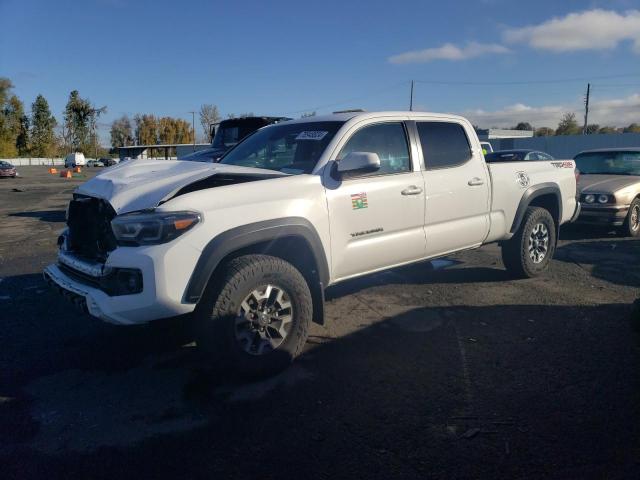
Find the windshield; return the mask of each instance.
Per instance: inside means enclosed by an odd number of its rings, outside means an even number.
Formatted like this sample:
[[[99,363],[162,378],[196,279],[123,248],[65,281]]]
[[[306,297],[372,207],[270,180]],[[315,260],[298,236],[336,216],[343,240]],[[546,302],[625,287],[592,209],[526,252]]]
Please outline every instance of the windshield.
[[[231,148],[244,138],[268,123],[261,119],[238,119],[236,120],[227,120],[220,123],[213,139],[212,143],[212,147],[225,150]]]
[[[216,159],[221,156],[221,152],[216,149],[208,148],[206,149],[200,150],[189,154],[179,158],[179,160],[200,162],[211,163]]]
[[[620,175],[640,175],[640,151],[627,151],[623,152],[617,151],[609,152],[591,152],[579,154],[575,158],[577,167],[581,174],[597,174]]]
[[[287,123],[277,124],[258,131],[242,142],[224,156],[220,163],[241,166],[274,170],[292,174],[311,173],[322,153],[344,122],[305,122],[296,124]]]

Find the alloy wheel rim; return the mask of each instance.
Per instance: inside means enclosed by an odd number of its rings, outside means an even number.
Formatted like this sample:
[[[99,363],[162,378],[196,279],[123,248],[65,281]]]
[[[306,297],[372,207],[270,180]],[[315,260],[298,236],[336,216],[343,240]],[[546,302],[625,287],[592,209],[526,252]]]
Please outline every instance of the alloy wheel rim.
[[[264,355],[279,348],[290,333],[293,317],[293,308],[289,294],[281,287],[271,284],[267,284],[255,288],[248,294],[242,302],[235,323],[235,339],[244,351],[252,355]]]
[[[537,264],[541,263],[548,254],[549,244],[549,233],[547,227],[542,223],[538,223],[533,228],[530,235],[528,243],[528,249],[529,255],[532,261]]]
[[[631,215],[630,222],[632,230],[637,231],[640,227],[640,205],[635,205],[632,210]]]

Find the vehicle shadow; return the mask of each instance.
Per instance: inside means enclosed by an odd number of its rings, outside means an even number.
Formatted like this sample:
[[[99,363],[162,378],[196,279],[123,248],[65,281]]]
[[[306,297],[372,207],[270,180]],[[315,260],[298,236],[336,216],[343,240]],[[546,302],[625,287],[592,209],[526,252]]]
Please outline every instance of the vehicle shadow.
[[[600,240],[579,242],[574,242],[557,248],[554,258],[561,261],[590,266],[592,276],[615,284],[636,287],[640,287],[640,240],[625,239]]]
[[[610,227],[594,225],[578,224],[572,223],[574,224],[566,224],[561,226],[559,238],[561,240],[581,240],[594,239],[611,238],[613,239],[620,238],[617,232],[614,228]]]
[[[624,474],[634,466],[640,426],[637,410],[640,382],[637,372],[638,342],[629,335],[631,306],[618,304],[594,306],[504,305],[477,307],[417,308],[331,341],[309,346],[296,364],[275,378],[248,383],[210,376],[189,362],[167,361],[168,352],[147,336],[126,328],[114,330],[51,309],[51,298],[17,322],[6,323],[8,351],[2,353],[2,370],[20,368],[27,372],[19,388],[10,377],[3,380],[2,394],[19,400],[0,403],[0,423],[9,449],[0,446],[0,461],[5,467],[5,478],[111,478],[126,471],[126,477],[279,478],[295,477],[438,478],[518,477],[539,478],[550,473],[566,478]],[[123,357],[122,369],[105,371],[93,357]],[[64,328],[73,332],[83,321],[85,325],[78,345],[74,336],[50,336],[50,331]],[[41,362],[51,364],[46,371],[29,365]],[[85,354],[68,353],[83,348]],[[141,362],[139,350],[147,352]],[[54,326],[43,330],[44,322]]]
[[[65,222],[65,210],[49,210],[47,211],[31,211],[23,212],[11,213],[7,216],[16,217],[35,218],[45,222]]]
[[[455,283],[459,284],[472,283],[502,282],[513,281],[513,279],[505,269],[488,267],[466,266],[458,260],[446,259],[440,259],[433,262],[422,262],[392,269],[345,281],[327,288],[325,295],[327,300],[331,300],[353,294],[371,287],[386,285],[399,285],[408,284],[419,285]],[[440,268],[439,262],[444,263]]]

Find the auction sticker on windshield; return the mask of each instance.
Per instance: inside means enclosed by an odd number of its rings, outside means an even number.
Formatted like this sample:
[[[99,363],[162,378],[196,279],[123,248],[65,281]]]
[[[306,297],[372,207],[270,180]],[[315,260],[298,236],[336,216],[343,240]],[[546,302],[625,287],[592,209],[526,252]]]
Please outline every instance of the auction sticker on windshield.
[[[317,140],[317,141],[321,140],[327,135],[328,131],[302,131],[297,135],[296,140]]]

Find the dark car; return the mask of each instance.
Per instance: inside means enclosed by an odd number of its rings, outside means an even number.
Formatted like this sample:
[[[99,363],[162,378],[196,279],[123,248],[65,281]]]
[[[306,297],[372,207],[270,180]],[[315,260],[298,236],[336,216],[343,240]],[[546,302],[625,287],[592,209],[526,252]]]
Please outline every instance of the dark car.
[[[14,178],[17,176],[17,172],[15,168],[11,163],[4,161],[0,161],[0,177],[9,177]]]
[[[119,163],[119,159],[115,159],[110,157],[102,157],[98,160],[102,162],[105,167],[107,167],[115,165],[118,163]]]
[[[290,119],[285,117],[242,117],[242,118],[222,120],[217,126],[211,147],[197,151],[179,158],[179,160],[206,162],[216,162],[231,148],[244,138],[262,127]]]
[[[537,150],[521,149],[513,150],[504,150],[492,152],[485,155],[485,160],[491,163],[502,162],[525,161],[547,161],[554,160],[554,157],[546,153]]]

